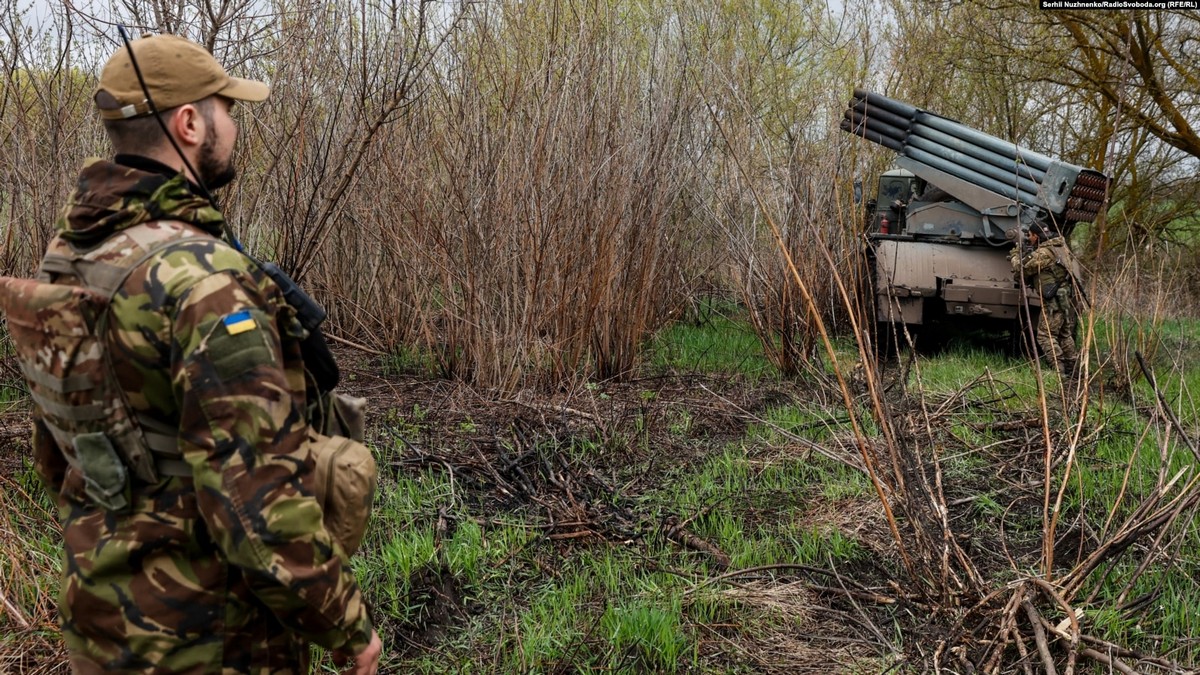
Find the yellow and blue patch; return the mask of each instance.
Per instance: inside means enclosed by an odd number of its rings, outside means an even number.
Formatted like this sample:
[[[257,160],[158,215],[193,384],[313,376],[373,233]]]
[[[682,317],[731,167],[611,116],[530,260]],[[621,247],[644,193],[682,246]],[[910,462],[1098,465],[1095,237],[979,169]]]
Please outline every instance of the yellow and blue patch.
[[[254,320],[249,310],[243,310],[225,316],[222,321],[229,335],[235,335],[256,329],[257,325]]]

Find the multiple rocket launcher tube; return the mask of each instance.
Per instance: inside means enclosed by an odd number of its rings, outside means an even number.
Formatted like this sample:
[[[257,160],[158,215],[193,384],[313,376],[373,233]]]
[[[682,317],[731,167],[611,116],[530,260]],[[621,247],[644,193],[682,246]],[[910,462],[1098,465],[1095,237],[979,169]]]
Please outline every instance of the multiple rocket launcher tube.
[[[978,187],[1030,206],[1046,209],[1061,226],[1073,222],[1093,220],[1102,208],[1109,180],[1104,174],[1058,161],[908,104],[861,89],[856,89],[841,124],[842,129],[893,150],[905,157],[956,177]],[[1058,192],[1070,190],[1065,199],[1055,198],[1050,185],[1061,182]]]

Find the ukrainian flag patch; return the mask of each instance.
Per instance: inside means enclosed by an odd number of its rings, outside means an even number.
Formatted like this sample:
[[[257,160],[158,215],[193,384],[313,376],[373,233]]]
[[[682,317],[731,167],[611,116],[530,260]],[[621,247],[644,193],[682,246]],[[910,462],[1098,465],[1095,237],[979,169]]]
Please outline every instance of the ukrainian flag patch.
[[[256,329],[257,326],[249,310],[243,310],[225,316],[222,321],[229,335],[236,335]]]

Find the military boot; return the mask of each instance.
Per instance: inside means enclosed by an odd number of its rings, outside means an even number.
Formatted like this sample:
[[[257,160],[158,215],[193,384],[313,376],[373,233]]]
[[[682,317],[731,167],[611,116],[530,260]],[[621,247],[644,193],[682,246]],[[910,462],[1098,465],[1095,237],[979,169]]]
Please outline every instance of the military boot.
[[[1074,381],[1078,379],[1077,359],[1063,359],[1059,361],[1059,370],[1064,381]]]

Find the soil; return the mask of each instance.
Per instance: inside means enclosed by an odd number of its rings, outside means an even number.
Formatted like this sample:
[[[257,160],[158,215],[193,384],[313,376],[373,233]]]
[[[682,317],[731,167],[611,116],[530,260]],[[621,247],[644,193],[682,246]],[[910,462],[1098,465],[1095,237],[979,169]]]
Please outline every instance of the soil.
[[[459,496],[475,514],[534,509],[556,554],[545,557],[546,574],[577,549],[600,545],[632,546],[650,536],[667,536],[682,549],[708,558],[712,569],[729,564],[724,553],[680,527],[678,516],[651,523],[638,507],[641,497],[745,436],[750,420],[781,404],[813,400],[810,385],[782,382],[760,387],[735,378],[688,375],[663,375],[580,387],[573,391],[503,393],[482,391],[463,384],[413,375],[386,373],[381,361],[358,352],[339,353],[345,374],[341,390],[366,399],[381,442],[400,432],[409,450],[401,465],[385,468],[397,474],[421,467],[452,471]],[[877,500],[848,498],[829,501],[804,491],[807,506],[800,517],[808,527],[839,529],[872,551],[874,560],[845,566],[842,579],[819,578],[823,592],[810,589],[811,572],[784,569],[743,577],[726,592],[743,605],[768,605],[779,622],[749,631],[730,626],[700,626],[702,659],[735,672],[796,673],[867,672],[878,668],[887,643],[876,625],[887,626],[897,613],[890,605],[877,612],[870,602],[855,603],[837,590],[839,584],[886,589],[895,554],[892,537]],[[415,626],[392,626],[392,639],[412,656],[433,650],[473,614],[450,575],[443,570],[429,569],[410,600],[426,608]],[[570,451],[574,444],[593,444],[585,459]],[[685,435],[671,429],[685,420],[690,425]],[[627,442],[636,427],[644,436],[638,443]],[[558,672],[575,672],[566,662]],[[747,524],[759,516],[747,510]]]

